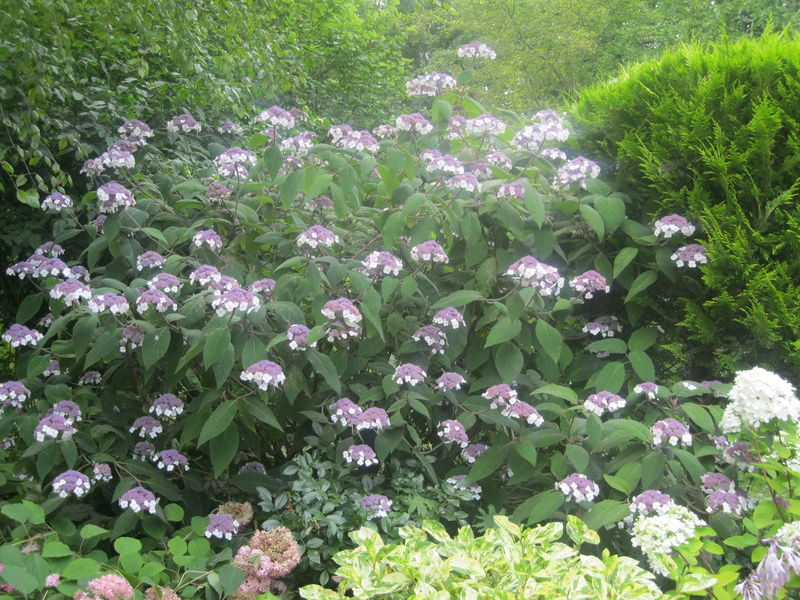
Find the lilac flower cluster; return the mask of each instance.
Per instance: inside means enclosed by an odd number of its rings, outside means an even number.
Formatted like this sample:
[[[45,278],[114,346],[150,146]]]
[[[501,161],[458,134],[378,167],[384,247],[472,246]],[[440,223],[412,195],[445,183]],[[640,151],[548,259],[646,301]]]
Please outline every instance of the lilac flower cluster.
[[[679,421],[673,418],[669,418],[655,422],[651,428],[653,436],[653,443],[657,446],[663,444],[665,439],[667,443],[673,446],[677,446],[680,444],[687,446],[692,445],[693,438],[687,427]]]
[[[569,137],[569,132],[563,125],[563,121],[562,117],[552,110],[544,110],[537,113],[534,117],[534,123],[523,128],[520,132],[516,134],[511,143],[516,146],[523,149],[533,147],[537,149],[543,145],[546,141],[566,141]]]
[[[132,458],[143,461],[150,460],[155,454],[155,447],[152,443],[144,441],[136,443],[132,451]]]
[[[179,279],[176,276],[169,273],[159,273],[147,282],[147,287],[150,289],[159,289],[166,293],[178,293],[183,286]]]
[[[598,485],[590,480],[585,475],[574,473],[564,479],[556,483],[556,489],[560,491],[566,495],[568,499],[571,499],[577,502],[584,501],[593,501],[599,494],[600,490]]]
[[[42,375],[46,377],[51,376],[57,376],[61,374],[61,369],[59,364],[57,360],[50,360],[44,371],[43,371]]]
[[[213,230],[204,230],[196,233],[193,238],[192,244],[198,248],[205,246],[213,250],[218,250],[222,248],[222,241],[219,235]]]
[[[504,198],[523,199],[525,195],[525,189],[523,183],[520,181],[513,181],[500,185],[496,194],[497,198]]]
[[[584,157],[580,156],[566,163],[558,169],[556,178],[553,184],[565,188],[574,182],[578,182],[582,188],[586,187],[585,179],[598,177],[600,173],[600,167],[592,161]]]
[[[446,264],[449,260],[443,248],[434,240],[429,240],[411,248],[410,254],[413,260],[417,262],[434,263],[441,263]]]
[[[146,268],[159,268],[164,266],[165,262],[165,258],[159,254],[153,251],[147,251],[137,257],[136,266],[137,271],[141,271]]]
[[[706,248],[699,244],[691,244],[679,248],[669,257],[675,262],[678,267],[683,267],[685,263],[690,268],[694,268],[699,264],[706,264],[708,261]]]
[[[107,463],[93,463],[93,473],[91,478],[93,482],[107,482],[112,479],[112,475],[110,465]]]
[[[259,299],[248,291],[239,287],[235,287],[216,297],[212,302],[212,307],[218,316],[223,316],[227,314],[231,314],[238,310],[248,314],[259,310],[261,305]]]
[[[504,407],[515,403],[519,401],[516,391],[506,384],[500,384],[489,387],[482,396],[484,398],[491,401],[490,408],[494,409],[498,407]]]
[[[175,470],[189,471],[188,459],[182,454],[176,450],[172,449],[168,449],[157,453],[153,458],[153,461],[157,463],[157,468],[171,472]]]
[[[440,151],[436,150],[426,150],[422,152],[421,156],[426,165],[426,170],[430,172],[440,171],[457,175],[465,173],[464,167],[460,160],[450,155],[442,155]]]
[[[542,263],[532,256],[526,256],[516,262],[510,266],[506,274],[519,282],[522,287],[532,287],[538,290],[541,296],[559,295],[564,283],[564,279],[558,273],[557,269],[551,266]]]
[[[53,192],[44,199],[41,204],[41,210],[47,210],[60,211],[72,208],[73,204],[72,200],[69,196],[59,192]]]
[[[538,411],[532,406],[526,402],[518,400],[505,406],[504,406],[501,412],[502,415],[508,418],[520,419],[526,422],[530,425],[539,426],[543,424],[544,420]]]
[[[141,346],[144,340],[145,334],[143,329],[135,325],[127,325],[121,328],[121,336],[119,344],[119,349],[121,353],[125,353],[136,348]]]
[[[7,381],[7,382],[0,384],[0,399],[3,403],[0,409],[8,407],[20,408],[25,401],[30,397],[30,392],[20,381]]]
[[[301,324],[292,324],[287,330],[287,338],[289,342],[289,347],[293,350],[307,350],[309,347],[314,348],[316,347],[316,342],[312,342],[309,346],[308,342],[309,328]]]
[[[152,492],[140,486],[128,491],[121,495],[118,502],[119,506],[123,509],[129,508],[135,513],[145,510],[154,515],[156,511],[156,506],[159,502]]]
[[[447,339],[445,334],[442,329],[433,325],[427,325],[422,327],[413,334],[412,338],[416,341],[424,341],[431,350],[433,354],[444,354],[444,350],[447,345]]]
[[[177,310],[177,303],[160,290],[144,290],[136,301],[136,306],[138,314],[144,314],[147,310],[151,308],[160,313],[163,313],[169,310]]]
[[[398,133],[396,128],[394,126],[387,124],[383,124],[378,126],[373,129],[373,134],[377,137],[381,139],[396,138]]]
[[[268,122],[274,126],[282,126],[286,128],[292,128],[295,124],[295,117],[288,111],[277,106],[273,106],[258,115],[257,120],[263,122]]]
[[[471,193],[474,192],[480,192],[482,187],[481,183],[473,173],[463,173],[454,176],[446,181],[447,187],[451,190],[464,190]]]
[[[468,120],[466,126],[466,131],[468,135],[476,136],[487,135],[500,135],[504,133],[506,129],[506,125],[500,120],[487,112],[477,117]]]
[[[355,324],[361,322],[363,317],[360,312],[350,300],[343,297],[341,297],[327,302],[321,311],[324,316],[333,321],[340,320],[351,327]],[[358,333],[358,328],[356,328],[356,336]]]
[[[135,159],[132,152],[116,148],[111,148],[104,152],[97,158],[105,167],[114,168],[125,168],[132,169],[135,165]]]
[[[484,453],[489,448],[484,444],[470,444],[462,450],[461,455],[464,460],[469,464],[474,464],[478,457]]]
[[[644,382],[636,385],[634,388],[634,393],[644,394],[651,400],[655,399],[659,391],[659,388],[657,384],[650,382]]]
[[[342,398],[332,404],[329,408],[331,412],[331,420],[334,424],[339,422],[343,425],[356,425],[362,413],[362,409],[348,398]]]
[[[71,273],[70,268],[62,261],[58,258],[47,258],[39,263],[36,267],[33,273],[33,276],[43,278],[50,276],[57,277],[61,276],[66,277],[70,277]]]
[[[502,168],[506,170],[510,170],[512,168],[513,164],[511,160],[507,155],[502,152],[498,152],[488,153],[485,158],[488,164]]]
[[[119,575],[113,573],[90,580],[87,585],[88,593],[78,590],[73,597],[73,600],[132,600],[135,594],[134,589],[125,578]]]
[[[631,513],[643,516],[654,514],[663,515],[675,504],[672,498],[667,494],[653,490],[647,490],[632,498],[630,506]]]
[[[607,411],[612,412],[626,406],[626,400],[617,395],[607,391],[603,391],[590,395],[584,403],[584,407],[589,411],[601,416]]]
[[[152,417],[144,416],[136,419],[128,431],[132,433],[138,430],[138,435],[143,438],[147,437],[154,438],[163,432],[163,427],[160,421]]]
[[[82,421],[82,413],[80,407],[75,403],[69,400],[63,400],[56,403],[49,412],[51,414],[58,414],[62,416],[73,423]]]
[[[476,41],[464,45],[459,48],[457,52],[457,56],[471,58],[479,58],[496,59],[496,53],[488,46],[480,42]]]
[[[218,127],[218,133],[239,135],[243,132],[243,128],[239,125],[230,121],[227,121]]]
[[[218,282],[221,280],[222,276],[216,267],[209,265],[203,265],[193,271],[189,276],[189,280],[192,284],[196,283],[205,286],[213,282]]]
[[[97,385],[101,383],[101,374],[96,371],[87,371],[79,378],[78,383],[79,386],[93,385]]]
[[[593,293],[599,291],[603,291],[607,293],[610,291],[610,287],[607,283],[605,278],[596,271],[590,270],[582,274],[577,276],[570,281],[570,285],[574,290],[580,294],[584,294],[585,298],[590,299],[593,297]]]
[[[58,439],[60,435],[63,440],[68,439],[77,431],[73,426],[72,420],[65,418],[62,414],[53,413],[42,417],[34,430],[34,438],[39,442],[43,442],[47,438]]]
[[[88,303],[88,307],[91,312],[98,314],[105,312],[107,309],[111,314],[118,315],[126,313],[130,310],[130,306],[124,297],[114,293],[107,293],[93,296]]]
[[[212,182],[206,190],[206,197],[210,202],[219,203],[228,198],[231,197],[232,193],[228,187],[219,182]]]
[[[280,366],[275,363],[268,360],[262,360],[249,367],[240,373],[240,379],[243,381],[253,381],[260,390],[267,391],[270,386],[277,387],[285,382],[285,376]]]
[[[115,213],[135,205],[136,203],[132,193],[119,183],[111,182],[99,187],[97,191],[97,196],[100,203],[98,209],[101,213]]]
[[[396,118],[396,126],[399,131],[406,131],[423,135],[429,133],[433,130],[433,125],[423,116],[419,113],[413,113],[411,114],[401,115]]]
[[[377,152],[380,148],[376,139],[367,131],[360,131],[352,130],[346,134],[346,136],[339,143],[340,147],[362,151],[367,150],[371,152]]]

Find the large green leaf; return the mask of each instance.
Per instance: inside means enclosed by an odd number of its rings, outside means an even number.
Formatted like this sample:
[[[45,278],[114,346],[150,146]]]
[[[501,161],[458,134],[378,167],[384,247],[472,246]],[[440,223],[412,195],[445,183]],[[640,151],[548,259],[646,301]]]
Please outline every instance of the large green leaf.
[[[230,400],[226,400],[219,405],[210,416],[203,426],[199,436],[197,444],[200,445],[209,440],[221,434],[231,423],[237,412],[237,405],[236,401]]]

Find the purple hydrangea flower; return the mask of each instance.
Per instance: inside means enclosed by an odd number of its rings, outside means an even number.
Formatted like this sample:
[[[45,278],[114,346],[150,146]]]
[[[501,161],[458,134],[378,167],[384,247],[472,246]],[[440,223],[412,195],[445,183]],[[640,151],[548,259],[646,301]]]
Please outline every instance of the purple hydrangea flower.
[[[46,377],[51,376],[57,376],[61,374],[60,366],[57,360],[50,360],[47,366],[43,372],[42,375]]]
[[[118,151],[132,153],[136,151],[139,146],[143,146],[147,143],[143,137],[135,136],[129,136],[125,138],[117,141],[110,145],[108,149],[110,151]],[[102,159],[102,156],[97,158]]]
[[[332,139],[332,143],[335,145],[343,139],[352,131],[352,127],[347,124],[343,124],[332,126],[329,130],[329,134]]]
[[[222,276],[216,267],[209,265],[203,265],[192,272],[189,276],[189,280],[192,284],[196,283],[200,285],[207,285],[213,282],[219,282]]]
[[[605,278],[596,271],[590,270],[582,274],[577,276],[570,281],[570,285],[574,290],[580,294],[584,294],[586,299],[591,299],[594,292],[603,291],[607,293],[610,291],[610,287],[607,283]]]
[[[538,412],[535,408],[526,402],[519,400],[511,404],[504,406],[501,412],[502,415],[508,418],[513,418],[523,420],[530,425],[541,426],[544,421],[543,417]]]
[[[598,415],[601,416],[607,411],[612,412],[626,406],[626,400],[617,395],[607,391],[603,391],[590,395],[587,399],[584,404],[585,409]]]
[[[93,463],[93,471],[92,482],[107,482],[112,479],[112,475],[110,466],[106,463]]]
[[[463,173],[454,176],[446,181],[447,187],[452,190],[460,190],[462,189],[469,192],[480,192],[482,187],[480,182],[473,173]]]
[[[232,277],[223,275],[219,281],[212,281],[208,286],[212,291],[214,296],[219,296],[235,288],[241,287],[238,281]]]
[[[353,445],[343,452],[343,457],[348,464],[355,463],[360,466],[368,466],[379,463],[375,451],[367,445],[363,444],[360,445]]]
[[[154,438],[163,432],[163,427],[160,421],[152,417],[144,416],[135,420],[129,431],[131,433],[135,432],[138,428],[138,435],[143,438],[147,437]]]
[[[750,471],[753,469],[752,465],[758,461],[752,453],[748,444],[744,443],[732,444],[723,449],[722,458],[725,462],[733,465],[742,470],[746,470]]]
[[[97,228],[98,232],[102,232],[103,226],[108,216],[102,214],[91,221],[91,225]]]
[[[457,54],[459,57],[474,58],[479,58],[496,59],[496,52],[488,46],[480,42],[476,41],[475,42],[469,43],[462,46],[458,49]]]
[[[115,149],[110,149],[100,155],[98,158],[106,167],[115,168],[125,168],[132,169],[135,165],[135,159],[133,155],[130,151],[114,148]]]
[[[15,275],[22,279],[26,276],[32,276],[36,271],[36,265],[28,261],[21,261],[7,268],[5,273],[9,276],[13,276]]]
[[[327,339],[329,342],[342,341],[346,341],[350,338],[358,338],[361,332],[360,326],[352,325],[340,320],[328,322],[326,329]]]
[[[253,381],[260,390],[267,391],[270,386],[277,387],[285,382],[285,376],[280,366],[275,363],[268,360],[264,360],[254,364],[241,372],[240,377],[241,381]]]
[[[534,123],[525,127],[514,138],[511,143],[522,149],[530,148],[532,147],[537,150],[547,141],[566,141],[569,137],[569,131],[564,127],[562,117],[552,110],[544,110],[537,113],[534,117]]]
[[[599,176],[600,172],[600,167],[592,161],[580,156],[566,163],[558,169],[556,178],[554,184],[564,189],[574,182],[578,182],[582,188],[586,187],[585,180],[588,178],[595,178]]]
[[[217,171],[218,175],[225,178],[241,180],[249,178],[249,171],[245,165],[238,163],[226,163],[218,166]]]
[[[222,539],[231,540],[233,535],[238,534],[239,523],[232,515],[226,514],[211,514],[209,517],[210,521],[205,531],[206,538],[216,537]]]
[[[455,79],[450,75],[442,73],[432,73],[414,78],[406,83],[406,91],[409,96],[420,96],[424,95],[431,96],[435,96],[448,89],[455,88],[457,84]]]
[[[659,389],[658,385],[654,383],[650,382],[644,382],[636,385],[634,388],[634,393],[644,394],[651,400],[655,399],[658,393]]]
[[[232,193],[230,189],[222,183],[216,182],[212,182],[206,190],[206,198],[212,202],[221,202],[227,198],[231,197]]]
[[[122,328],[121,333],[121,337],[119,347],[120,352],[123,353],[141,346],[143,342],[145,334],[144,330],[136,325],[127,325]]]
[[[412,247],[410,253],[413,260],[418,262],[435,263],[441,263],[445,264],[449,262],[449,260],[443,248],[434,240],[430,240]]]
[[[153,444],[149,442],[143,441],[135,444],[132,453],[132,458],[144,461],[149,460],[155,455],[155,448]]]
[[[399,385],[406,384],[413,386],[423,382],[426,376],[425,371],[420,367],[410,363],[406,363],[397,367],[393,376],[393,380]]]
[[[484,444],[470,444],[463,449],[461,453],[462,458],[469,464],[474,464],[478,457],[484,453],[489,448]]]
[[[224,134],[230,134],[239,135],[243,132],[243,128],[239,125],[230,121],[227,121],[218,127],[218,132]]]
[[[160,396],[154,400],[152,405],[149,410],[150,413],[154,413],[158,417],[175,418],[183,412],[184,404],[182,400],[175,395],[167,393]]]
[[[212,307],[216,312],[218,316],[223,316],[227,314],[231,314],[238,310],[247,314],[258,310],[261,305],[259,299],[249,292],[239,287],[234,288],[221,294],[212,301]]]
[[[412,114],[401,115],[396,118],[396,126],[399,131],[406,131],[421,134],[423,135],[429,133],[433,130],[433,125],[423,116],[419,113],[414,113]]]
[[[525,189],[523,183],[520,181],[514,181],[500,185],[496,194],[497,198],[506,198],[523,199],[525,195]]]
[[[88,271],[85,267],[78,265],[70,266],[70,277],[77,280],[84,279],[82,280],[88,282],[90,278]]]
[[[669,511],[670,507],[674,506],[674,502],[669,495],[653,490],[648,490],[632,498],[630,506],[631,512],[643,516],[653,513],[662,515]]]
[[[2,339],[15,348],[22,346],[35,346],[44,336],[35,329],[31,329],[19,324],[14,324],[2,335]]]
[[[258,293],[263,295],[268,300],[272,300],[272,291],[276,283],[274,279],[267,278],[265,279],[257,280],[250,284],[248,288],[249,291],[254,294]]]
[[[718,490],[711,493],[706,500],[707,512],[710,513],[722,512],[728,514],[733,514],[740,515],[743,509],[740,497],[736,493]]]
[[[80,407],[75,403],[69,400],[63,400],[55,404],[50,411],[51,414],[59,414],[69,421],[73,423],[81,421],[82,419]]]
[[[512,168],[513,164],[511,160],[507,155],[502,152],[494,152],[486,155],[485,160],[491,165],[495,166],[500,167],[506,170],[510,170]]]
[[[599,486],[595,483],[588,479],[585,475],[575,473],[570,475],[556,484],[555,488],[566,495],[568,499],[571,499],[577,502],[584,501],[593,501],[599,494]]]
[[[44,199],[41,204],[41,210],[47,210],[60,211],[72,208],[73,204],[72,199],[67,195],[57,192],[53,192]]]
[[[331,412],[331,420],[334,424],[339,422],[343,425],[355,425],[359,422],[359,418],[364,411],[348,398],[341,398],[330,406],[329,409]]]
[[[465,321],[462,314],[456,309],[452,307],[447,307],[437,312],[432,321],[434,324],[455,329],[465,325]]]
[[[145,510],[154,515],[156,511],[156,506],[160,501],[156,498],[153,493],[140,486],[132,489],[124,493],[119,499],[119,506],[123,509],[129,508],[135,513]]]
[[[20,381],[7,381],[7,382],[0,384],[0,400],[7,406],[18,408],[30,397],[30,392]]]
[[[328,247],[332,247],[334,243],[339,243],[339,237],[335,233],[320,225],[314,225],[307,230],[299,234],[297,241],[297,246],[307,246],[315,250],[318,246]]]
[[[148,251],[137,257],[136,267],[139,272],[148,267],[157,268],[163,267],[165,260],[163,256],[153,251]]]
[[[466,129],[468,135],[473,135],[477,136],[484,135],[500,135],[505,132],[506,126],[503,122],[489,113],[485,113],[475,118],[467,120]]]
[[[679,248],[670,258],[675,262],[678,267],[683,267],[685,263],[689,268],[694,268],[699,264],[706,264],[708,261],[706,249],[702,245],[696,244],[692,244]]]
[[[266,470],[265,466],[261,463],[256,461],[252,461],[247,463],[241,467],[238,473],[240,474],[247,473],[257,473],[266,475]]]
[[[309,347],[308,340],[309,328],[301,324],[292,324],[287,331],[287,338],[289,342],[289,345],[292,350],[305,350],[310,347],[312,348],[316,347],[316,342],[313,342]]]
[[[56,284],[50,291],[50,297],[56,299],[63,298],[67,304],[71,304],[83,298],[88,301],[92,296],[92,291],[85,285],[76,279],[69,279]]]
[[[466,136],[466,130],[467,118],[462,115],[452,115],[449,120],[445,138],[451,140]]]
[[[510,266],[506,274],[519,282],[522,287],[532,287],[538,290],[541,296],[559,295],[564,283],[564,278],[560,277],[557,270],[553,267],[542,263],[532,256],[526,256],[516,262]]]
[[[91,483],[88,477],[80,472],[73,470],[69,470],[55,477],[53,484],[53,491],[62,498],[67,498],[70,494],[80,498],[89,491]]]
[[[469,165],[469,171],[480,180],[492,178],[492,170],[489,163],[484,160],[478,160]]]
[[[179,279],[176,276],[169,273],[159,273],[147,282],[147,287],[150,289],[158,289],[166,293],[178,293],[183,286]]]
[[[384,409],[377,407],[371,407],[359,414],[354,416],[355,425],[357,431],[366,430],[380,430],[389,426],[390,422],[387,414]]]
[[[87,371],[80,377],[77,383],[80,386],[93,385],[97,385],[101,383],[101,376],[99,372],[95,371]]]
[[[99,187],[97,191],[97,196],[100,203],[98,208],[101,213],[115,213],[135,205],[136,203],[132,193],[119,183],[111,182]]]
[[[368,519],[370,520],[375,518],[386,517],[392,506],[392,501],[384,495],[378,494],[373,494],[362,498],[359,502],[360,507],[368,511]]]
[[[82,174],[86,174],[92,176],[97,176],[103,173],[105,166],[99,158],[93,158],[91,159],[87,159],[83,164],[79,172]]]
[[[291,113],[277,106],[272,106],[272,107],[260,113],[257,118],[257,121],[268,122],[274,126],[282,126],[286,128],[292,128],[295,124],[295,118]]]
[[[34,273],[33,272],[34,277],[42,277],[42,278],[50,276],[56,277],[60,276],[67,277],[71,277],[70,268],[62,261],[58,258],[47,258],[38,264]]]
[[[62,415],[53,413],[43,417],[37,425],[34,431],[34,437],[36,441],[41,442],[48,438],[57,439],[60,435],[62,439],[69,439],[77,430],[73,427],[73,423]]]
[[[433,354],[444,354],[444,350],[447,344],[447,339],[442,329],[433,325],[427,325],[422,327],[416,332],[412,336],[415,341],[423,341],[430,347]]]
[[[38,323],[39,326],[44,327],[49,327],[54,323],[55,319],[52,313],[48,313],[43,317],[42,317]]]
[[[466,380],[460,374],[453,372],[444,372],[436,381],[436,388],[440,390],[451,391],[460,389],[462,385],[466,384]]]
[[[144,314],[150,307],[158,312],[163,313],[169,310],[177,310],[177,303],[160,290],[144,290],[136,301],[136,307],[139,314]]]
[[[185,113],[172,118],[168,123],[167,121],[167,130],[170,132],[177,132],[182,131],[187,133],[194,131],[199,133],[201,130],[201,124],[194,119],[190,114]]]
[[[168,449],[157,453],[153,458],[153,461],[157,463],[157,468],[170,472],[177,470],[189,471],[188,459],[182,454],[176,450],[172,449]]]
[[[680,215],[674,214],[661,218],[655,222],[654,233],[656,237],[670,238],[679,233],[688,236],[692,235],[695,230],[695,226],[690,223],[686,218]]]
[[[567,160],[567,155],[563,151],[557,148],[545,148],[540,151],[540,156],[549,160]]]
[[[332,200],[328,196],[321,195],[307,201],[305,205],[313,209],[320,209],[333,208],[334,205]]]
[[[494,409],[498,407],[502,407],[516,403],[518,400],[517,392],[508,385],[506,384],[500,384],[489,387],[482,396],[484,398],[491,401],[490,408]]]
[[[380,148],[377,141],[368,131],[355,131],[355,130],[348,133],[340,143],[340,147],[362,151],[367,150],[371,152],[377,152]]]
[[[130,310],[130,306],[124,297],[114,293],[107,293],[93,296],[88,303],[88,307],[90,311],[99,314],[107,310],[112,314],[118,315],[126,313]]]
[[[679,421],[673,418],[669,418],[664,420],[658,421],[651,426],[651,431],[654,437],[653,440],[654,445],[660,445],[664,442],[664,438],[671,446],[677,446],[679,443],[685,445],[692,445],[693,440],[691,434],[686,426]]]
[[[463,448],[467,447],[469,443],[469,440],[464,427],[460,422],[453,420],[446,420],[439,423],[437,430],[438,435],[441,437],[444,443],[453,443],[459,445]]]
[[[613,316],[602,316],[597,318],[593,321],[589,322],[583,327],[582,331],[593,335],[600,335],[603,337],[614,337],[616,332],[621,332],[622,329],[617,318]]]
[[[368,255],[362,262],[363,266],[362,272],[371,278],[378,278],[384,275],[389,275],[398,276],[400,271],[403,267],[402,261],[398,259],[390,253],[385,251],[375,251]]]
[[[328,301],[320,312],[329,319],[341,319],[349,323],[357,323],[362,320],[362,316],[360,312],[351,301],[341,296],[340,298]]]
[[[195,234],[192,241],[193,245],[199,248],[205,246],[213,250],[218,250],[222,248],[222,241],[219,235],[212,229],[200,231]]]
[[[126,136],[134,136],[144,138],[149,138],[154,135],[152,129],[145,123],[140,120],[133,119],[127,121],[117,129],[119,134]]]
[[[305,135],[298,135],[287,138],[280,143],[282,150],[289,150],[301,155],[305,155],[312,146],[313,144],[313,139]]]
[[[398,133],[396,128],[394,126],[387,124],[382,124],[373,129],[373,134],[377,137],[381,139],[396,138]]]

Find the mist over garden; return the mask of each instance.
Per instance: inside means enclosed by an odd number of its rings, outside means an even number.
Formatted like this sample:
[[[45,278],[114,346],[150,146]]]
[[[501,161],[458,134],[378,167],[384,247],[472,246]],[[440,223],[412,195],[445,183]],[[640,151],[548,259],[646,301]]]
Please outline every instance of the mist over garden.
[[[800,210],[800,47],[796,3],[611,0],[605,3],[550,3],[533,0],[221,2],[21,0],[0,5],[5,34],[0,42],[0,257],[0,598],[101,600],[450,599],[658,598],[791,599],[800,587],[800,398]]]

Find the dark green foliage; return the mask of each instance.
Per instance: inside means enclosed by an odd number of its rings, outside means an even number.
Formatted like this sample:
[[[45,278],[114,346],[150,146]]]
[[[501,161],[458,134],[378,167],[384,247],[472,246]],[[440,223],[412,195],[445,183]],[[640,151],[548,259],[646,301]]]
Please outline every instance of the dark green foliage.
[[[705,291],[682,301],[682,324],[688,336],[685,349],[690,352],[689,360],[702,361],[704,371],[715,366],[730,368],[739,363],[770,365],[780,369],[800,364],[800,302],[796,288],[800,279],[800,213],[796,204],[800,173],[800,136],[797,123],[800,119],[800,39],[788,32],[781,34],[767,33],[759,39],[724,40],[713,46],[690,45],[665,53],[660,60],[643,63],[623,72],[615,82],[585,90],[573,114],[584,131],[586,146],[616,161],[618,183],[640,206],[642,214],[656,218],[677,212],[700,224],[710,263],[704,270]]]

